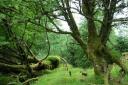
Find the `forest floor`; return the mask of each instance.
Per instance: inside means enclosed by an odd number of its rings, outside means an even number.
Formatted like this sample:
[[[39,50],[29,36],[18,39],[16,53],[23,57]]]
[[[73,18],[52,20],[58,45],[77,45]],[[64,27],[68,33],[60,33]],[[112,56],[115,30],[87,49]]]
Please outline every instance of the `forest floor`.
[[[99,80],[101,79],[95,77],[94,74],[94,72],[92,68],[84,69],[79,68],[75,68],[71,66],[70,65],[68,72],[65,67],[61,66],[61,67],[56,69],[53,71],[49,72],[49,73],[42,76],[40,76],[38,80],[31,85],[103,85],[103,80]],[[119,74],[119,70],[120,70],[118,66],[114,66],[111,72],[111,77],[112,75],[113,79],[111,83],[110,81],[111,85],[128,85],[128,75],[126,75],[122,80],[120,84],[118,81],[119,78],[120,80]],[[84,74],[83,76],[81,72],[86,73],[87,73],[86,77]],[[71,71],[71,76],[69,72],[69,71]]]
[[[67,68],[65,66],[61,65],[60,67],[51,71],[49,70],[44,71],[46,72],[42,72],[44,73],[36,78],[39,80],[35,81],[32,81],[30,85],[103,85],[103,81],[98,78],[97,79],[94,75],[93,69],[91,68],[85,69],[72,67],[70,64],[68,67],[68,71]],[[128,85],[128,75],[127,75],[123,78],[121,83],[115,82],[118,81],[119,77],[119,69],[120,71],[119,67],[115,66],[114,66],[111,72],[111,74],[113,78],[113,84],[110,85]],[[0,74],[0,85],[21,85],[23,84],[19,83],[16,77],[14,79],[14,76]],[[84,73],[87,75],[82,75],[82,73]]]

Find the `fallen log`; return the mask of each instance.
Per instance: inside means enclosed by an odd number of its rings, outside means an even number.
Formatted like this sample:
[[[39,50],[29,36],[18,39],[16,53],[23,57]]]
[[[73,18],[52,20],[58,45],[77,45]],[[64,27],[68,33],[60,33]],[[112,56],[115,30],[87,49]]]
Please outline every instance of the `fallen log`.
[[[26,68],[26,65],[9,65],[11,64],[0,63],[0,70],[1,68],[0,72],[7,73],[11,72],[9,73],[13,72],[16,73],[25,72]]]
[[[60,62],[59,58],[53,57],[52,57],[48,58],[48,59],[41,62],[31,64],[30,67],[31,68],[33,72],[42,70],[49,69],[51,70],[57,68],[59,66],[59,62]],[[1,68],[0,72],[12,73],[12,72],[16,73],[25,72],[27,71],[27,66],[25,65],[12,65],[5,63],[1,63],[0,61],[0,70]]]

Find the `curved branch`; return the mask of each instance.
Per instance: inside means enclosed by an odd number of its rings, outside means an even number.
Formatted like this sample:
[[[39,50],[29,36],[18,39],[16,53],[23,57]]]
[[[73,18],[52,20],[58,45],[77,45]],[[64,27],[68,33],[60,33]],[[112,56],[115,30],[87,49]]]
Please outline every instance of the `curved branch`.
[[[113,22],[128,22],[128,17],[124,17],[126,18],[121,18],[113,19]]]
[[[52,30],[52,27],[51,29],[40,24],[32,21],[30,20],[27,21],[35,25],[45,28],[47,32],[51,32],[59,34],[72,34],[72,32],[62,31],[63,30],[57,31]]]
[[[51,48],[50,43],[47,31],[46,30],[46,34],[48,45],[48,52],[45,58],[41,59],[40,62],[44,61],[43,60],[47,59],[50,53],[50,46]]]

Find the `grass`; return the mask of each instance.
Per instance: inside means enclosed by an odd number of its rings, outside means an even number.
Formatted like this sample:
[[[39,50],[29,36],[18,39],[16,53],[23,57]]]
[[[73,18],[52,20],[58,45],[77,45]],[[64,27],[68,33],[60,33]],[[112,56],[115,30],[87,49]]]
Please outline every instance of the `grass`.
[[[70,77],[69,73],[70,72],[66,70],[66,68],[61,66],[60,68],[54,70],[47,74],[45,74],[42,76],[40,76],[36,82],[32,83],[32,85],[103,85],[103,80],[102,80],[99,78],[95,76],[94,75],[93,69],[92,68],[84,69],[78,68],[74,68],[70,66],[69,69],[70,70],[72,74]],[[115,65],[112,70],[111,73],[112,77],[116,79],[115,80],[112,84],[113,85],[128,85],[128,75],[127,75],[122,79],[122,83],[121,84],[117,84],[116,81],[116,80],[119,76],[119,72],[120,68],[119,67]],[[80,72],[82,72],[80,71],[88,73],[87,74],[87,76],[82,76]]]
[[[66,67],[62,66],[61,66],[58,68],[54,70],[50,71],[51,70],[45,71],[43,71],[43,75],[38,76],[38,80],[36,81],[31,82],[31,85],[103,85],[103,80],[102,80],[94,75],[94,72],[92,68],[85,69],[79,68],[75,68],[69,65],[69,70],[67,71]],[[115,81],[118,80],[119,76],[119,72],[120,68],[116,65],[114,65],[112,70],[111,73],[112,78],[114,78],[114,83],[112,80],[113,84],[112,82],[111,85],[128,85],[128,75],[125,76],[122,80],[121,84],[119,84]],[[16,84],[16,79],[15,79],[12,77],[8,75],[6,75],[0,74],[0,85],[8,85],[8,83],[14,83],[10,85],[21,85],[23,84],[17,83]],[[87,76],[83,76],[81,73],[81,71],[84,72],[88,73],[87,74]],[[71,76],[69,75],[69,71],[71,71]]]
[[[97,79],[98,80],[95,80],[94,75],[93,69],[88,69],[74,68],[70,66],[69,70],[71,71],[71,76],[69,75],[69,71],[67,71],[65,67],[61,67],[57,69],[56,69],[50,73],[49,74],[45,74],[45,75],[39,77],[38,81],[35,82],[31,85],[43,85],[41,84],[46,85],[97,85],[95,84],[100,85],[97,83],[102,83],[102,81]],[[87,75],[87,76],[80,75],[82,74],[80,72],[82,71],[86,71]]]

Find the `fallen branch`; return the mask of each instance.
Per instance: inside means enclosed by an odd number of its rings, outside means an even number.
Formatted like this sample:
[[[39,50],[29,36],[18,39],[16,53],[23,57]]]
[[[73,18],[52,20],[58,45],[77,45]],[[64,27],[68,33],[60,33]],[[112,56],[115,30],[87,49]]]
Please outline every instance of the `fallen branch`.
[[[27,80],[23,82],[23,85],[27,85],[29,82],[33,81],[38,80],[37,76],[36,78],[32,78]]]

